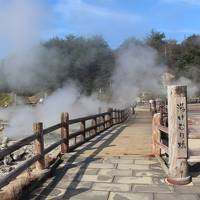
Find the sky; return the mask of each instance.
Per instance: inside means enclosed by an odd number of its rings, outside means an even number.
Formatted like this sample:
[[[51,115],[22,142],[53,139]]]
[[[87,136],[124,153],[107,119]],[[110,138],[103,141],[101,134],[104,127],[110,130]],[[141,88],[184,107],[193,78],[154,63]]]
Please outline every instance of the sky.
[[[152,29],[165,33],[168,39],[175,39],[180,42],[187,36],[194,34],[200,34],[200,0],[42,0],[44,1],[38,0],[0,0],[0,56],[6,54],[12,50],[12,46],[22,46],[31,45],[35,42],[47,40],[53,37],[63,37],[69,34],[74,34],[78,36],[85,36],[102,35],[111,47],[115,48],[128,37],[135,37],[139,39],[145,39]]]

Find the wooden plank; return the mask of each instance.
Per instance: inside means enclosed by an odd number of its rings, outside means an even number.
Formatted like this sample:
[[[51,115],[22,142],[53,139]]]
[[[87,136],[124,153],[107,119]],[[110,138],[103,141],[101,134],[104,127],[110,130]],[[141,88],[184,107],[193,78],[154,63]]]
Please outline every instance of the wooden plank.
[[[85,126],[86,128],[85,121],[81,121],[83,122],[80,122],[80,130],[83,134],[82,135],[82,141],[85,141],[86,136],[85,131]]]
[[[54,125],[43,130],[43,135],[45,135],[58,129],[62,127],[62,125],[63,124],[59,123],[55,125]]]
[[[190,156],[187,160],[188,162],[193,163],[199,163],[200,161],[200,156]]]
[[[152,126],[152,151],[154,155],[159,156],[160,156],[161,153],[160,148],[157,144],[158,141],[159,143],[161,138],[160,131],[157,127],[159,124],[160,126],[161,117],[160,113],[156,113],[153,115]]]
[[[84,121],[90,120],[94,118],[101,117],[101,116],[109,114],[108,112],[103,112],[105,113],[95,114],[97,115],[92,115],[85,117],[78,118],[69,120],[69,124],[81,123],[79,122]]]
[[[177,153],[179,158],[187,158],[188,156],[188,144],[187,139],[188,135],[187,114],[187,110],[186,97],[176,97],[176,116],[175,114],[177,122],[176,123],[177,129],[176,127],[177,133]]]
[[[168,134],[168,127],[163,126],[161,125],[157,125],[157,128],[161,131],[167,134]]]
[[[62,123],[61,132],[61,138],[63,141],[63,143],[61,143],[61,153],[65,153],[69,152],[69,122],[68,124],[69,118],[69,114],[67,113],[62,113],[61,116],[61,125]]]
[[[187,87],[185,86],[168,86],[168,120],[169,142],[169,174],[168,181],[172,183],[181,184],[185,184],[190,182],[190,178],[188,175],[188,165],[187,161],[188,153],[188,142],[187,109]]]
[[[92,131],[93,133],[91,134],[96,134],[97,132],[97,130],[96,121],[97,123],[96,118],[95,118],[93,119],[92,119],[91,123],[91,127],[94,127],[94,129],[90,129],[94,131]]]
[[[191,132],[190,134],[189,132],[188,139],[200,139],[200,132]]]
[[[44,152],[44,146],[43,129],[43,123],[34,123],[33,126],[33,130],[35,135],[37,136],[34,142],[34,147],[35,145],[34,152],[35,150],[35,155],[40,155],[40,159],[36,162],[36,168],[37,170],[41,170],[45,169],[45,165]]]
[[[169,148],[165,145],[160,142],[156,141],[156,143],[165,153],[169,154]]]

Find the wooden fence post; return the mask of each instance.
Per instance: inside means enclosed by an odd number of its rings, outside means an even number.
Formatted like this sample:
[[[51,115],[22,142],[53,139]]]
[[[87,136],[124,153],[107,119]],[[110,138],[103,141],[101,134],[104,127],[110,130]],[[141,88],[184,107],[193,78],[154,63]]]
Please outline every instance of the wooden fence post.
[[[152,103],[153,105],[153,114],[157,113],[156,102],[154,99]]]
[[[113,122],[114,126],[115,125],[117,121],[116,115],[117,116],[116,114],[117,110],[115,108],[113,111],[113,119],[114,117]]]
[[[68,124],[69,118],[69,114],[67,113],[62,113],[61,116],[61,139],[64,139],[64,141],[61,145],[61,153],[65,153],[69,152],[69,122]]]
[[[188,127],[187,120],[188,122],[187,115],[187,87],[185,86],[168,86],[168,119],[169,141],[169,177],[167,178],[168,182],[172,183],[173,184],[185,184],[189,183],[191,178],[188,174],[188,165],[187,161],[188,155]]]
[[[124,122],[124,110],[122,110],[122,122]]]
[[[119,114],[119,121],[121,124],[122,120],[122,113],[120,109]]]
[[[109,113],[108,116],[109,123],[108,127],[111,127],[112,125],[112,113],[113,109],[112,108],[108,108],[107,112]]]
[[[163,119],[164,111],[164,105],[162,103],[160,106],[160,118],[161,116],[160,123],[162,125],[164,125]]]
[[[96,121],[96,117],[95,119],[92,119],[91,123],[91,127],[92,126],[97,126]],[[97,132],[97,127],[96,127],[93,129],[95,130],[91,132],[94,132],[95,135]]]
[[[153,115],[152,126],[152,151],[154,155],[159,156],[160,156],[161,152],[160,146],[156,143],[159,142],[160,142],[161,138],[160,130],[157,127],[157,125],[160,125],[161,119],[161,114],[159,113],[157,113]]]
[[[83,140],[84,142],[86,137],[85,128],[85,121],[82,121],[80,124],[80,131],[84,132],[83,133],[82,136],[83,134]]]
[[[106,117],[107,116],[103,115],[103,119],[104,125],[103,124],[104,130],[105,130],[107,126],[106,125],[106,121],[105,123],[106,119]]]
[[[149,104],[150,114],[152,111],[152,100],[149,100]]]
[[[37,137],[34,142],[35,151],[35,155],[40,155],[40,159],[36,162],[36,168],[37,170],[41,170],[45,169],[45,163],[44,150],[44,146],[43,129],[43,123],[34,123],[33,125],[33,129],[34,135],[35,133]]]
[[[119,116],[118,115],[119,113],[117,109],[115,115],[116,121],[116,125],[119,121]]]
[[[135,113],[135,106],[132,106],[132,115],[136,114]]]

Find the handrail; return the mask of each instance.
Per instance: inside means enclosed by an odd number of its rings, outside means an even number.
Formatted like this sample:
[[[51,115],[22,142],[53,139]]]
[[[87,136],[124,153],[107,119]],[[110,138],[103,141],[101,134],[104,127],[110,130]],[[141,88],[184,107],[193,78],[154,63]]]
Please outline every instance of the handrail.
[[[163,126],[161,125],[157,125],[157,128],[161,131],[167,134],[168,134],[168,127]]]
[[[6,156],[12,153],[22,147],[29,144],[34,141],[36,143],[35,148],[35,155],[29,159],[12,171],[7,175],[0,179],[0,188],[6,186],[10,181],[14,179],[19,175],[25,170],[36,162],[36,166],[41,170],[45,168],[45,155],[60,145],[61,145],[61,153],[66,153],[71,151],[78,147],[99,134],[104,131],[108,129],[114,125],[124,122],[128,118],[132,111],[134,114],[134,105],[132,109],[116,110],[110,109],[106,112],[94,115],[69,120],[67,113],[62,113],[61,118],[61,122],[48,128],[44,129],[42,123],[34,123],[34,134],[22,139],[2,150],[0,150],[0,159],[2,159]],[[61,128],[61,139],[44,149],[44,140],[43,136],[47,134],[56,130]],[[69,126],[76,123],[81,123],[80,130],[69,134]],[[69,140],[75,138],[80,135],[83,135],[83,138],[84,139],[73,145],[69,146]],[[85,127],[85,121],[92,120],[95,124],[93,124],[89,127]],[[93,134],[86,137],[86,132],[92,131],[93,129]],[[96,120],[101,117],[100,121]]]
[[[160,146],[161,149],[165,151],[165,153],[169,154],[168,153],[169,148],[167,146],[160,142],[156,141],[156,144]]]
[[[78,123],[84,121],[90,120],[94,118],[103,116],[109,114],[109,112],[106,112],[98,114],[85,117],[82,117],[74,119],[69,120],[69,124],[71,125],[72,124]]]

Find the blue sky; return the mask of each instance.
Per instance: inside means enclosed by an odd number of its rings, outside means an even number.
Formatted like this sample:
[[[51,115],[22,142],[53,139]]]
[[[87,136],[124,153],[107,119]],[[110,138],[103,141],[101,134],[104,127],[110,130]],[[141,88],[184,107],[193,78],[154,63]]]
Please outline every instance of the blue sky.
[[[125,38],[133,36],[141,39],[145,38],[152,28],[153,29],[165,32],[167,38],[173,38],[179,41],[183,40],[185,36],[195,33],[196,34],[200,34],[200,0],[56,0],[49,0],[48,2],[52,9],[55,20],[47,37],[51,37],[53,35],[63,36],[70,33],[88,36],[96,34],[101,34],[108,42],[113,47],[117,47]]]
[[[9,50],[9,41],[19,46],[28,41],[37,41],[46,40],[55,36],[64,37],[65,35],[72,34],[85,36],[102,35],[112,48],[116,48],[125,39],[129,37],[135,37],[143,40],[151,30],[154,29],[158,31],[165,32],[167,38],[182,41],[187,36],[193,34],[200,34],[200,0],[42,0],[0,0],[0,21],[1,25],[0,30],[0,56]],[[6,8],[5,15],[1,15]],[[35,36],[35,40],[31,39]]]

